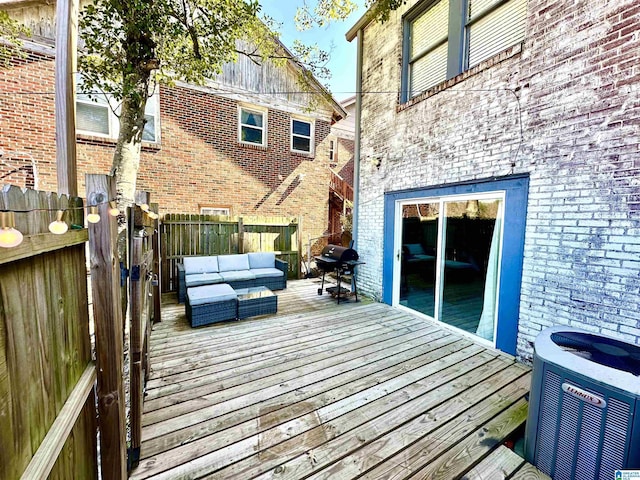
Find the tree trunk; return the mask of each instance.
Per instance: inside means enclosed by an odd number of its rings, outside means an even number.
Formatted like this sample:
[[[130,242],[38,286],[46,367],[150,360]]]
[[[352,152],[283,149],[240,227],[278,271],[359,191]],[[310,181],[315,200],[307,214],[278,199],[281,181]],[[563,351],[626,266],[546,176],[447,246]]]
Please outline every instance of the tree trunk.
[[[127,96],[123,99],[119,124],[120,128],[112,165],[111,174],[115,176],[118,199],[118,206],[121,212],[125,212],[127,207],[133,204],[135,196],[137,176],[140,164],[142,136],[145,122],[144,114],[148,95],[149,73],[134,80],[134,93]]]

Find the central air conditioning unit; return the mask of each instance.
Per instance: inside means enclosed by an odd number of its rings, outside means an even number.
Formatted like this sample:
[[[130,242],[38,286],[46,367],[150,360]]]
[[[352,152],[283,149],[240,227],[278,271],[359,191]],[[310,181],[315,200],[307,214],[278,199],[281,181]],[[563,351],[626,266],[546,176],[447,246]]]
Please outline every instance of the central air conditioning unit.
[[[640,346],[628,343],[609,337],[593,334],[569,327],[552,327],[542,332],[536,339],[534,345],[534,359],[528,419],[525,436],[525,459],[555,480],[614,480],[616,470],[629,469],[640,469]]]

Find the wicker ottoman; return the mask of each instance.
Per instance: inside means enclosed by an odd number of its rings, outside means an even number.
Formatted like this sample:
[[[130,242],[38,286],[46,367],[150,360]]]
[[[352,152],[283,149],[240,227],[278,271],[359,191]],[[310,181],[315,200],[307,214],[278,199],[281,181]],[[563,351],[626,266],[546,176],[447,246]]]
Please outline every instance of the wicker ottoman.
[[[186,315],[190,322],[192,327],[200,326],[222,321],[236,318],[237,310],[237,293],[227,284],[217,284],[194,287],[187,289],[186,302]]]

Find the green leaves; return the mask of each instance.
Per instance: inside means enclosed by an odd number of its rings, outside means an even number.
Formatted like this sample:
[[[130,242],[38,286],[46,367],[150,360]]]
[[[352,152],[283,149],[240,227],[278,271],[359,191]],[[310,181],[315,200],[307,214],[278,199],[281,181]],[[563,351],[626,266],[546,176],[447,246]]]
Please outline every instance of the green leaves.
[[[325,27],[329,22],[343,20],[353,13],[356,9],[358,5],[352,0],[318,0],[313,8],[309,6],[305,1],[298,10],[295,17],[295,21],[298,29],[302,31],[315,27]],[[365,0],[365,7],[369,9],[374,19],[382,21],[388,20],[390,12],[405,4],[407,0]]]
[[[236,59],[239,54],[246,54],[256,61],[282,61],[291,55],[274,42],[276,24],[270,19],[261,15],[258,0],[96,0],[81,11],[80,30],[84,44],[79,59],[79,67],[87,87],[108,93],[119,99],[138,92],[140,83],[148,83],[150,78],[165,82],[180,80],[200,84],[221,71],[222,65]],[[319,0],[308,5],[305,1],[299,0],[302,4],[295,19],[301,29],[325,25],[330,22],[346,18],[357,6],[354,0]],[[296,41],[291,59],[319,77],[328,77],[326,66],[328,55],[314,46],[305,46]],[[402,4],[404,0],[367,0],[377,18],[385,20],[391,11]],[[251,40],[252,47],[248,49],[237,47],[240,40]],[[0,18],[0,28],[7,23]]]
[[[120,99],[136,92],[138,83],[148,81],[152,71],[157,78],[165,80],[178,79],[198,83],[219,71],[224,63],[234,60],[236,53],[235,42],[249,32],[257,30],[259,6],[256,0],[98,0],[85,8],[81,14],[80,23],[81,37],[84,41],[84,47],[79,58],[79,66],[88,87],[96,87]]]
[[[349,16],[357,8],[357,4],[351,0],[319,0],[314,8],[310,8],[306,3],[298,9],[295,18],[298,29],[303,30],[309,29],[316,25],[320,27],[326,26],[330,21],[342,20]]]
[[[20,48],[21,44],[19,37],[22,35],[28,35],[29,33],[27,28],[9,17],[8,12],[0,10],[0,39],[4,39],[4,42],[0,42],[0,67],[8,67],[10,61],[12,57],[18,57],[23,56],[23,52]]]

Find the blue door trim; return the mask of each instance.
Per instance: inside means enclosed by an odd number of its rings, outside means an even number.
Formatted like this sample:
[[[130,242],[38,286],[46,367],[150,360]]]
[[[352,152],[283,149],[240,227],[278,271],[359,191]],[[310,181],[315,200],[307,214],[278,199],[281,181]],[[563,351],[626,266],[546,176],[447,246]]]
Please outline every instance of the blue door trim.
[[[496,345],[498,349],[514,355],[516,351],[522,272],[529,179],[528,174],[462,183],[391,192],[385,193],[384,216],[383,288],[383,303],[392,304],[394,250],[395,207],[396,201],[419,197],[427,198],[480,193],[495,191],[505,191],[505,213],[499,296],[498,323]]]

